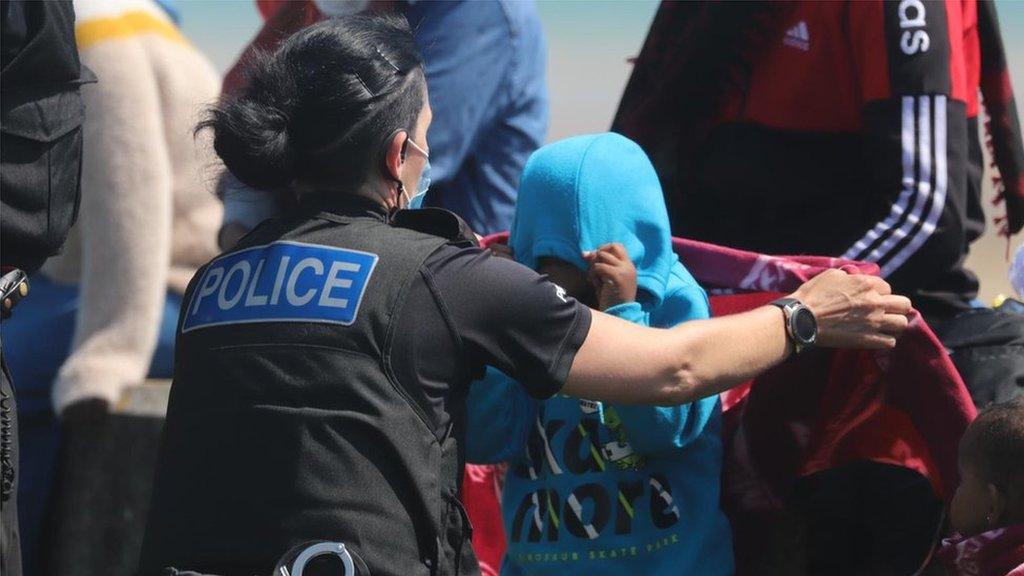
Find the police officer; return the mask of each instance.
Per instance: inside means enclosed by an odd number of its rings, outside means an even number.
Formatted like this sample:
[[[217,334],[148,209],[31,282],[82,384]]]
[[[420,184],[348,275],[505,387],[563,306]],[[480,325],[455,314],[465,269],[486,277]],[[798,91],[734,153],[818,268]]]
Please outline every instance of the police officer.
[[[823,274],[797,291],[784,311],[771,306],[717,320],[691,322],[670,330],[647,329],[591,311],[531,270],[478,249],[455,215],[435,209],[405,210],[414,191],[424,191],[429,154],[426,136],[431,117],[422,65],[407,23],[393,15],[367,14],[325,21],[295,34],[272,56],[256,63],[247,92],[217,107],[206,125],[214,131],[217,152],[237,178],[256,188],[294,195],[296,207],[283,217],[261,224],[235,247],[200,270],[188,290],[179,325],[175,377],[140,570],[143,575],[160,574],[165,567],[226,575],[269,574],[282,554],[304,541],[329,540],[343,542],[360,574],[396,576],[479,573],[469,540],[471,528],[458,501],[467,386],[490,364],[511,375],[539,399],[560,393],[619,403],[681,403],[724,390],[785,359],[796,345],[889,347],[907,322],[908,300],[890,294],[883,280],[835,272]]]
[[[26,274],[34,273],[48,257],[58,253],[77,217],[83,144],[82,124],[85,110],[79,87],[97,81],[93,73],[80,62],[74,34],[75,11],[71,1],[30,2],[22,0],[2,0],[0,8],[0,160],[0,319],[9,318],[17,301],[28,293]],[[19,458],[17,410],[8,367],[0,343],[0,575],[18,576],[22,573],[18,507]],[[79,414],[69,414],[71,421]]]

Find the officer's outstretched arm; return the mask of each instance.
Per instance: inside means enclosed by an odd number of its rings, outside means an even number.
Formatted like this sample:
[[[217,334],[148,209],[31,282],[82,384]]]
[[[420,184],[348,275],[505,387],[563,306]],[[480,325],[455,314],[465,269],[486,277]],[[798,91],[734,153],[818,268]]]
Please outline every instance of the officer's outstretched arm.
[[[594,311],[590,331],[576,356],[562,393],[609,402],[669,405],[688,402],[720,392],[749,379],[784,360],[792,350],[786,334],[783,311],[775,306],[766,306],[744,313],[712,319],[687,322],[670,329],[646,328]],[[819,345],[840,348],[892,348],[895,344],[895,337],[907,327],[911,303],[906,297],[892,295],[888,284],[880,278],[832,270],[818,276],[805,284],[792,295],[813,311],[819,324]]]

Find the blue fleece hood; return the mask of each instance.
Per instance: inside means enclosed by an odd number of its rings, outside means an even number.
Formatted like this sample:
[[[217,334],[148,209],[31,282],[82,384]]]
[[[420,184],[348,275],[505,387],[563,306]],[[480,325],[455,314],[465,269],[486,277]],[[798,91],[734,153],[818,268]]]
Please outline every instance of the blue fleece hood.
[[[588,267],[581,254],[611,241],[624,244],[638,272],[638,287],[645,292],[645,307],[659,305],[682,284],[694,284],[693,278],[679,262],[671,247],[671,231],[659,179],[650,161],[639,145],[615,132],[574,137],[546,145],[535,152],[526,164],[520,183],[516,214],[510,236],[510,243],[517,261],[535,270],[540,257],[557,257],[584,270]]]

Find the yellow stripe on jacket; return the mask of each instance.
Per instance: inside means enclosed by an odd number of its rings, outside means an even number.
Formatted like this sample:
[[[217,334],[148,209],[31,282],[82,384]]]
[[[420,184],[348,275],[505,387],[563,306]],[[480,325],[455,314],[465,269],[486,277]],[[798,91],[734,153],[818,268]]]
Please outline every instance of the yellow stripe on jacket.
[[[147,12],[141,11],[131,11],[115,17],[99,18],[78,23],[76,27],[76,39],[79,50],[85,49],[102,41],[125,38],[149,34],[155,34],[181,44],[190,45],[190,43],[173,24]]]

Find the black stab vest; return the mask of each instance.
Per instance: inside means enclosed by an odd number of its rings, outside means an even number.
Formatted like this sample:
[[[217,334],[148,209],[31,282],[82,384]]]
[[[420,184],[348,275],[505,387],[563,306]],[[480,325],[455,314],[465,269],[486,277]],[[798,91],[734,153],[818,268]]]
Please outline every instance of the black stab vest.
[[[462,469],[460,435],[456,426],[439,439],[430,415],[416,401],[423,392],[400,385],[390,367],[392,338],[397,314],[425,259],[445,243],[465,240],[436,236],[439,230],[460,230],[457,217],[438,227],[439,211],[424,211],[424,218],[405,216],[401,226],[380,215],[344,209],[262,224],[233,250],[200,270],[185,296],[177,343],[175,371],[153,502],[139,573],[148,576],[168,566],[226,576],[269,575],[279,557],[296,544],[315,539],[345,542],[364,574],[395,576],[477,574],[479,569],[469,541],[472,529],[458,499]],[[300,250],[340,248],[377,257],[350,323],[288,320],[289,314],[320,314],[316,303],[341,301],[319,299],[310,284],[292,286],[286,269],[277,300],[308,301],[307,309],[284,310],[259,307],[263,297],[272,302],[274,288],[258,289],[235,300],[242,272],[224,271],[229,283],[223,294],[210,292],[217,263],[250,257],[253,269],[268,245]],[[327,278],[330,258],[317,268],[315,252],[290,252],[289,267],[306,262],[299,279]],[[352,303],[351,286],[333,291]],[[219,313],[212,303],[217,298],[230,309]],[[263,274],[273,274],[268,259]],[[262,314],[276,321],[258,321]]]

